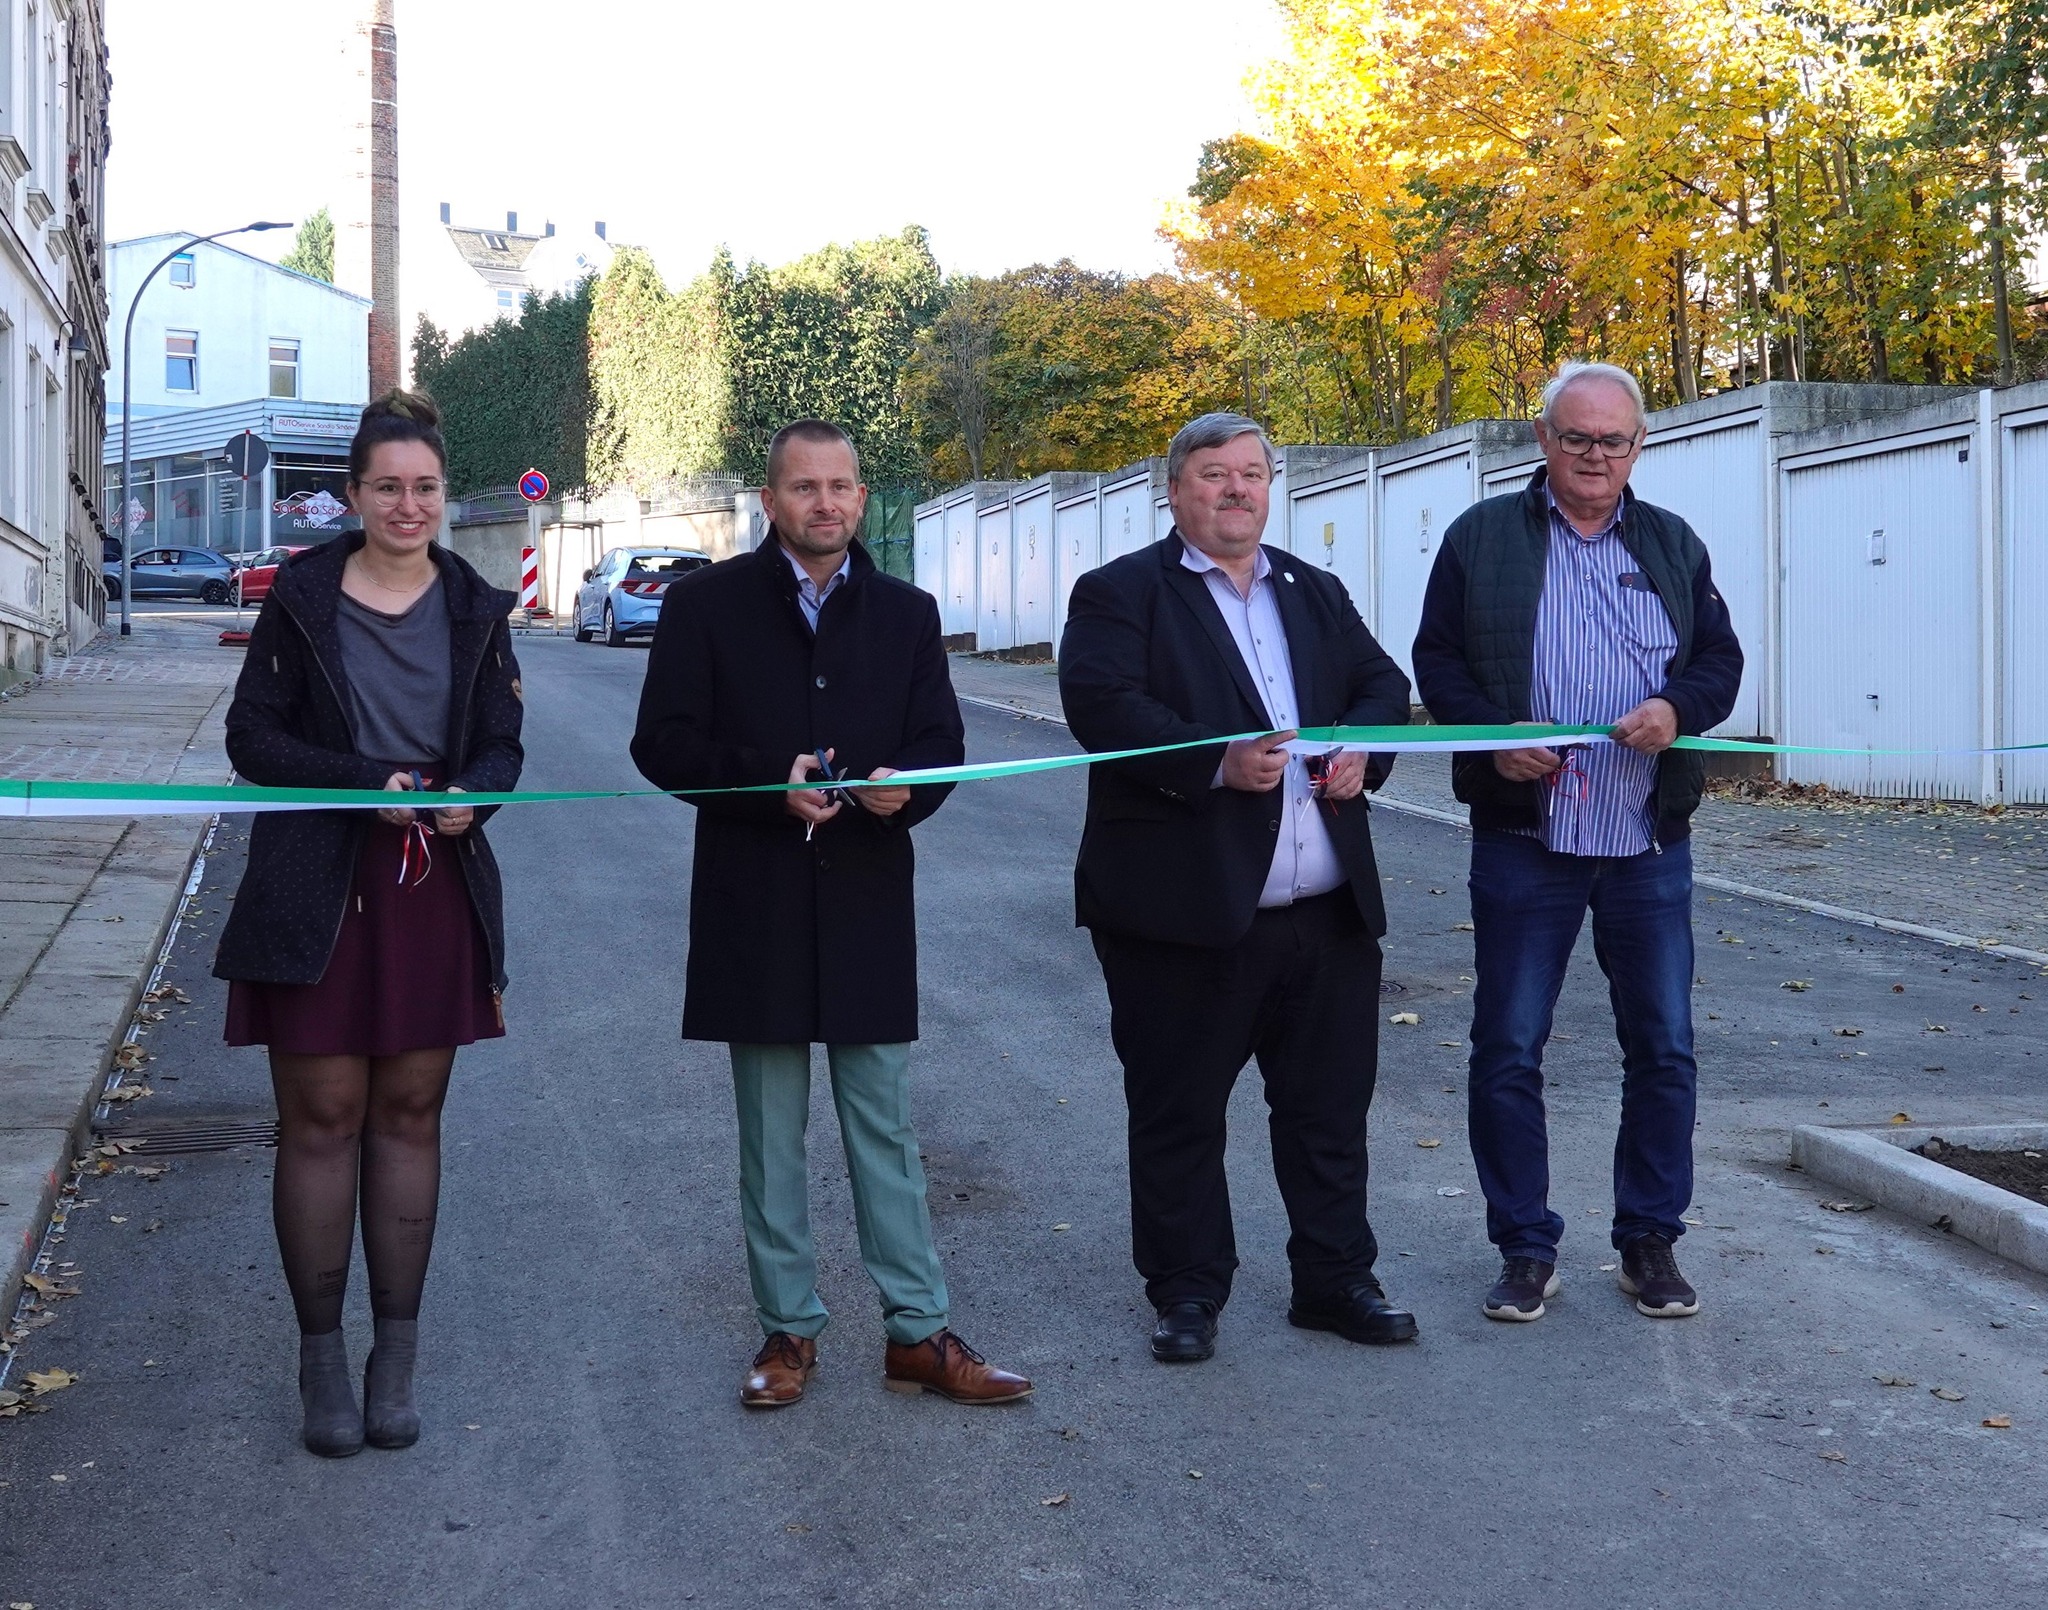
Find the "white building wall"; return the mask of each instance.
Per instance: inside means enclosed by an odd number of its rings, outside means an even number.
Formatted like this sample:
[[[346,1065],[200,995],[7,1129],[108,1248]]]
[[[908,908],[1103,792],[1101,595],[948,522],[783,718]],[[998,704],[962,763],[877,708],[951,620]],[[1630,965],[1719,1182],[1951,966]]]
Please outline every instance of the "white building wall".
[[[1052,487],[1044,484],[1013,497],[1011,508],[1013,647],[1053,643],[1053,560],[1055,546]]]
[[[1371,459],[1367,456],[1349,473],[1333,474],[1293,491],[1289,497],[1288,524],[1294,556],[1332,572],[1344,584],[1360,614],[1369,624],[1375,617],[1377,598],[1372,570],[1370,525],[1372,494]]]
[[[138,410],[217,406],[270,396],[269,347],[274,338],[299,341],[299,400],[359,406],[368,400],[367,300],[217,243],[194,247],[194,285],[173,284],[167,267],[150,280],[135,314],[132,341],[135,369],[131,399]],[[115,243],[109,251],[113,341],[108,387],[110,420],[118,421],[122,384],[122,331],[138,284],[160,258],[179,244],[179,235],[162,235]],[[167,387],[166,340],[172,330],[198,332],[198,390],[172,390]]]
[[[71,331],[62,290],[72,279],[66,236],[74,226],[68,188],[72,28],[99,29],[97,7],[0,0],[0,209],[6,221],[0,232],[0,687],[43,670],[54,646],[73,647],[69,573],[71,386],[90,382],[67,354]],[[97,320],[96,295],[88,291],[79,298]],[[95,184],[95,162],[82,170],[83,183]],[[99,42],[92,40],[87,55],[97,63]]]
[[[1103,563],[1147,546],[1154,540],[1152,525],[1154,500],[1151,478],[1148,470],[1144,475],[1105,484],[1101,494],[1100,556]]]
[[[1055,548],[1054,605],[1051,640],[1056,652],[1065,628],[1068,604],[1076,580],[1084,573],[1097,567],[1101,559],[1101,491],[1099,482],[1081,494],[1058,503],[1053,513]]]
[[[977,604],[974,629],[977,651],[1013,648],[1017,643],[1012,603],[1011,506],[1007,498],[976,511],[977,547]]]
[[[1981,568],[1978,529],[1980,454],[1973,452],[1975,425],[1967,418],[1951,426],[1785,459],[1780,468],[1784,555],[1785,743],[1862,751],[1844,755],[1784,755],[1780,774],[1790,780],[1891,797],[1978,798],[1984,765],[1973,755],[1886,752],[1966,749],[1975,746],[1982,729],[1980,599],[1992,580]]]
[[[1377,573],[1372,590],[1376,610],[1367,618],[1379,643],[1413,681],[1412,646],[1420,621],[1422,599],[1444,529],[1475,500],[1476,467],[1471,443],[1462,441],[1440,450],[1390,464],[1374,465],[1373,523],[1377,542]]]
[[[935,600],[942,600],[945,592],[945,518],[943,504],[933,503],[918,507],[914,514],[913,577],[915,585],[931,594]]]
[[[976,498],[972,488],[948,498],[944,505],[945,559],[945,585],[940,600],[942,631],[949,636],[974,633],[978,606]]]
[[[2020,411],[2006,418],[2001,456],[2004,482],[2001,515],[2004,579],[2001,619],[2004,651],[2002,673],[2004,708],[2003,741],[2012,745],[2048,744],[2048,406]],[[2003,765],[2003,798],[2009,803],[2048,804],[2048,750],[2007,757]]]

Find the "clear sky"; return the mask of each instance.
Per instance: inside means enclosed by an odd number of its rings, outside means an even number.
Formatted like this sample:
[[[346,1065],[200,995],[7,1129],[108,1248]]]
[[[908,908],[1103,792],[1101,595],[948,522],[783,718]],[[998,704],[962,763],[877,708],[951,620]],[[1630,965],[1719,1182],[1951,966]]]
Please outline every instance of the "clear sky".
[[[1171,261],[1156,232],[1164,204],[1190,183],[1202,141],[1249,124],[1243,77],[1281,42],[1272,0],[1047,0],[995,5],[966,0],[397,0],[402,205],[409,224],[447,200],[458,223],[606,220],[613,240],[647,245],[672,283],[691,277],[722,242],[741,257],[780,262],[820,245],[925,224],[948,271],[993,272],[1066,255],[1091,268],[1149,271]],[[295,219],[338,196],[355,93],[338,51],[358,0],[108,0],[113,84],[108,228],[113,239],[179,227],[203,232],[258,217]],[[276,256],[289,246],[282,233],[237,243]]]

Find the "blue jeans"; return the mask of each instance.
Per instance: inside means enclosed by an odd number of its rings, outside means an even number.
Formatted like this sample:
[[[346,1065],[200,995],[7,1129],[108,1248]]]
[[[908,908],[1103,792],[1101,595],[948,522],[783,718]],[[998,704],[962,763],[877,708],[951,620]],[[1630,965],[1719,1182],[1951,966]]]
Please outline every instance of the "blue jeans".
[[[1532,837],[1482,829],[1474,834],[1470,882],[1475,941],[1475,998],[1469,1085],[1469,1136],[1487,1208],[1488,1235],[1505,1257],[1526,1256],[1554,1263],[1565,1221],[1547,1205],[1549,1174],[1542,1063],[1556,1002],[1586,911],[1591,908],[1596,958],[1608,980],[1623,1068],[1621,1120],[1614,1153],[1614,1247],[1650,1232],[1675,1240],[1685,1232],[1680,1216],[1691,1200],[1697,1075],[1690,1000],[1694,962],[1691,916],[1692,870],[1689,841],[1630,857],[1591,857],[1554,853]]]

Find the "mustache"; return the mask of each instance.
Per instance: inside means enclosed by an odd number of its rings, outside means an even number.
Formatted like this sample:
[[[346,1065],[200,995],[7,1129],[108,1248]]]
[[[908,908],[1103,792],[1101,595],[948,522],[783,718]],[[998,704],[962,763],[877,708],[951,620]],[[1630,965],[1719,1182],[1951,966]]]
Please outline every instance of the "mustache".
[[[1253,502],[1247,498],[1231,495],[1221,500],[1217,506],[1220,509],[1234,508],[1249,511],[1254,508]]]

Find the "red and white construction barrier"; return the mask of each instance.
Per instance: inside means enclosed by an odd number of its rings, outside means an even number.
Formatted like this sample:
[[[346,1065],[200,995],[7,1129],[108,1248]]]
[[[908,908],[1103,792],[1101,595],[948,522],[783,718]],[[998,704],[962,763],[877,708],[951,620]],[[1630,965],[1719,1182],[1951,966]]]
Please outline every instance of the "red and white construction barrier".
[[[551,613],[540,606],[540,581],[538,549],[530,545],[523,548],[520,606],[529,616],[546,615]]]

